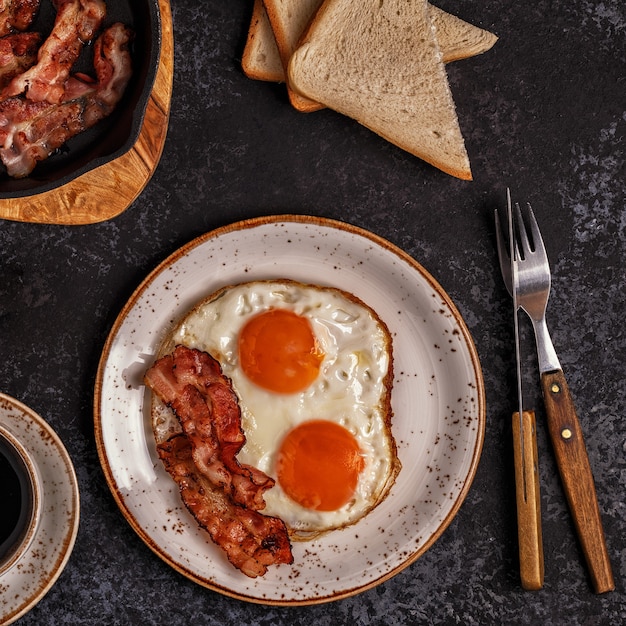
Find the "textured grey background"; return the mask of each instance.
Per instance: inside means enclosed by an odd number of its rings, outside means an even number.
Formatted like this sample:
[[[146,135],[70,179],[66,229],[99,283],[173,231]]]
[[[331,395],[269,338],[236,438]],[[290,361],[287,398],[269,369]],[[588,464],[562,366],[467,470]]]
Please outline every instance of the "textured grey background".
[[[59,432],[75,463],[82,496],[82,519],[75,549],[56,585],[19,625],[224,624],[617,624],[626,622],[624,537],[626,533],[626,409],[625,257],[626,11],[622,0],[466,1],[438,0],[439,6],[500,35],[500,42],[483,56],[449,65],[448,74],[473,167],[475,182],[456,181],[390,145],[351,121],[327,110],[307,115],[291,110],[282,87],[244,78],[239,65],[251,8],[250,0],[174,0],[175,73],[170,132],[159,169],[139,199],[118,218],[95,226],[69,227],[0,222],[0,342],[0,389],[33,407]],[[242,218],[284,212],[305,213],[344,220],[371,230],[403,248],[429,270],[454,299],[472,332],[483,365],[488,405],[486,439],[476,479],[460,512],[443,536],[424,556],[393,579],[361,595],[332,604],[296,609],[255,606],[224,597],[191,583],[153,555],[130,528],[115,505],[99,465],[93,435],[92,397],[98,358],[113,321],[136,286],[167,255],[199,234]],[[580,415],[595,476],[618,588],[598,598],[591,592],[547,440],[531,337],[524,323],[526,391],[538,414],[546,578],[544,590],[524,593],[519,587],[509,419],[515,400],[510,301],[501,283],[494,247],[492,211],[503,204],[506,185],[511,187],[515,198],[532,202],[545,236],[554,274],[548,321]]]

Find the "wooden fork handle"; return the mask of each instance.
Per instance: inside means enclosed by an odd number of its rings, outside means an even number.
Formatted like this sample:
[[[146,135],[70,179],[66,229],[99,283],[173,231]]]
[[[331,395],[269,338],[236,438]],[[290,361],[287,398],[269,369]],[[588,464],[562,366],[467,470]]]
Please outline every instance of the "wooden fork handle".
[[[544,561],[542,537],[540,491],[535,416],[533,411],[523,411],[521,421],[518,412],[513,413],[512,426],[514,453],[519,554],[521,586],[527,590],[537,590],[542,588],[544,580]]]
[[[541,374],[541,381],[546,409],[548,428],[563,486],[590,575],[592,584],[596,593],[612,591],[615,587],[603,529],[593,477],[581,429],[570,393],[562,369]]]

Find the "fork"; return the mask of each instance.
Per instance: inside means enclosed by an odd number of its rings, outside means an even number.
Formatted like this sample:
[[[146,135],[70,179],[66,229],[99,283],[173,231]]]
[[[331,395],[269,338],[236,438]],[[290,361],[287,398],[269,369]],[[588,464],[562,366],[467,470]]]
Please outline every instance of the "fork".
[[[515,270],[512,274],[512,281],[507,281],[507,288],[515,290],[517,305],[530,317],[535,335],[541,384],[546,411],[547,424],[564,490],[590,575],[592,584],[596,593],[603,593],[614,589],[614,582],[603,529],[594,482],[581,428],[567,383],[548,330],[545,316],[551,285],[551,274],[544,243],[531,206],[527,204],[524,213],[516,202],[513,213],[514,232],[513,237]],[[512,267],[508,252],[503,240],[502,231],[497,228],[498,248],[503,267]]]

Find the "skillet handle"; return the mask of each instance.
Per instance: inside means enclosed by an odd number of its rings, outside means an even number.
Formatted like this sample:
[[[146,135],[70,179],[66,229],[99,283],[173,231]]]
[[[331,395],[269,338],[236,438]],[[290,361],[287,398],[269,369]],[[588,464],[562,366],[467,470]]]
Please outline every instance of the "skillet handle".
[[[602,593],[614,590],[615,586],[606,544],[594,482],[581,428],[563,371],[561,369],[541,374],[541,381],[546,409],[548,427],[565,493],[585,558],[595,592]]]

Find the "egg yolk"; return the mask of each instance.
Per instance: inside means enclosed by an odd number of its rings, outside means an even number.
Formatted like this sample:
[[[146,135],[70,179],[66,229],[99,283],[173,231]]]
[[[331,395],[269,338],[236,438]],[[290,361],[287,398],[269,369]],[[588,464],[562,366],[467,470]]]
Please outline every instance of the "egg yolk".
[[[285,438],[278,452],[276,470],[278,481],[287,495],[303,507],[321,511],[330,511],[338,509],[348,502],[355,492],[359,475],[365,464],[358,444],[354,436],[344,427],[336,423],[322,420],[315,420],[301,424],[290,431]]]
[[[256,384],[270,391],[281,393],[293,393],[301,391],[306,388],[317,378],[323,355],[319,348],[309,320],[291,311],[282,309],[270,309],[251,318],[242,329],[238,341],[238,348],[241,367],[244,373]]]

